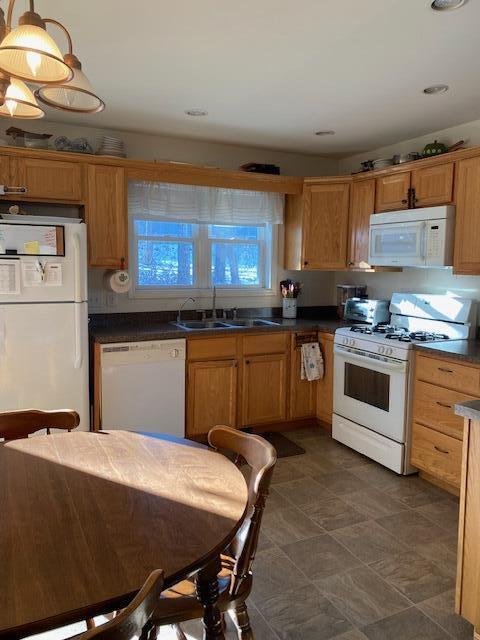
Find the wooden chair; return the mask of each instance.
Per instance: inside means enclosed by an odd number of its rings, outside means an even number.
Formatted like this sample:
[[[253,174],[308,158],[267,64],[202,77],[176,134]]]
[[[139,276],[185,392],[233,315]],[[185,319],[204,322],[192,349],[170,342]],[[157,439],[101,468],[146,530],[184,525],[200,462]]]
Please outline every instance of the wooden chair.
[[[250,640],[253,636],[245,601],[250,593],[252,585],[252,565],[256,554],[261,522],[270,483],[276,461],[276,452],[272,445],[260,436],[250,434],[225,426],[215,426],[208,434],[209,444],[216,450],[224,450],[235,453],[237,465],[244,460],[250,468],[248,508],[247,517],[232,543],[221,558],[222,570],[218,576],[220,593],[218,607],[222,613],[228,612],[237,629],[240,640]],[[195,596],[195,585],[193,581],[184,581],[164,593],[152,619],[155,627],[166,625],[175,625],[178,639],[186,638],[178,625],[180,622],[203,617],[203,607]]]
[[[163,573],[160,569],[152,572],[143,586],[129,605],[124,609],[118,612],[112,620],[102,625],[70,638],[70,640],[130,640],[134,639],[145,640],[155,637],[152,633],[153,627],[151,620],[154,610],[158,603],[163,586]]]
[[[46,428],[48,435],[52,428],[61,429],[69,431],[75,428],[80,424],[80,418],[77,412],[68,410],[42,411],[33,409],[31,410],[6,412],[0,413],[0,439],[2,438],[6,441],[14,440],[27,437],[39,430]]]

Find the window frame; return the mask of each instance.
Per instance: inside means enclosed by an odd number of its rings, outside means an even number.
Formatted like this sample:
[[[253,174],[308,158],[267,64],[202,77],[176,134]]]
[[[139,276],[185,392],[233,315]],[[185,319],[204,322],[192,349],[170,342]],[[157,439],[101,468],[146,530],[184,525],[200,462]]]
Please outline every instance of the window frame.
[[[216,226],[215,223],[192,223],[193,230],[191,239],[181,238],[173,236],[149,236],[137,235],[134,222],[138,220],[173,222],[182,223],[186,221],[172,219],[172,218],[146,214],[129,215],[129,256],[132,274],[132,286],[129,292],[129,298],[144,298],[148,299],[171,298],[181,298],[189,294],[199,299],[211,297],[213,287],[211,269],[212,244],[215,242],[237,244],[257,244],[260,248],[259,272],[261,285],[228,285],[216,286],[217,293],[229,297],[270,296],[275,296],[276,292],[273,288],[273,283],[276,279],[279,236],[278,225],[258,225],[263,231],[261,240],[248,240],[240,239],[236,240],[210,237],[209,226]],[[165,242],[177,242],[181,241],[193,243],[194,257],[193,269],[194,279],[194,285],[158,286],[138,285],[138,260],[137,243],[138,239]],[[241,224],[226,226],[257,226]]]

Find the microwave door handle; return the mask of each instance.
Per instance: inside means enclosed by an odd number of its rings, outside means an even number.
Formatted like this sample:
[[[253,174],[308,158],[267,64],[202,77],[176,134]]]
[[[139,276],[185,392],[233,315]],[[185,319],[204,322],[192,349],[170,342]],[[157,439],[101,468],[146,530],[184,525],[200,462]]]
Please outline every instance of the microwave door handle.
[[[424,262],[426,262],[427,256],[427,248],[428,240],[427,227],[427,223],[423,221],[422,225],[422,229],[421,234],[422,234],[421,243],[421,257]]]

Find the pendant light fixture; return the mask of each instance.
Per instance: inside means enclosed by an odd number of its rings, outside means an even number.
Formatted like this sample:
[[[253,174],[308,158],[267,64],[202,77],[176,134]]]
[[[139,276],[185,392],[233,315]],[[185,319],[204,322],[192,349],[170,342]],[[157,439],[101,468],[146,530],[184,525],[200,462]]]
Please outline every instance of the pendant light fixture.
[[[4,104],[0,107],[0,116],[24,119],[38,119],[44,116],[43,110],[39,107],[34,95],[28,86],[22,81],[16,78],[11,78],[5,92]]]
[[[44,116],[44,112],[39,106],[32,92],[24,82],[16,78],[12,78],[8,75],[0,71],[0,116],[20,118],[21,119],[37,119]],[[0,7],[0,42],[6,34],[6,27],[3,10]]]
[[[101,98],[96,95],[90,82],[82,70],[82,66],[77,56],[73,54],[73,48],[71,36],[66,28],[58,21],[51,19],[45,19],[44,23],[53,24],[62,29],[66,36],[68,44],[68,52],[63,58],[65,63],[71,68],[73,75],[72,79],[64,82],[48,84],[39,88],[35,92],[35,96],[43,103],[51,107],[72,112],[81,113],[96,113],[104,110],[105,104]]]
[[[63,60],[61,52],[53,39],[46,31],[45,21],[34,11],[34,0],[29,0],[29,11],[25,12],[19,19],[17,27],[12,29],[12,19],[15,0],[9,0],[7,14],[6,35],[0,44],[0,69],[9,75],[25,81],[40,84],[68,82],[73,76],[73,71]]]

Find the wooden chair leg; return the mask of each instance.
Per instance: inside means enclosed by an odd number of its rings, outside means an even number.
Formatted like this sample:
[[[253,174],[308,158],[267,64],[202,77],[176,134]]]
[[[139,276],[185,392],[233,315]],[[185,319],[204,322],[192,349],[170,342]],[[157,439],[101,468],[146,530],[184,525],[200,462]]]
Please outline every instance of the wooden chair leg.
[[[89,618],[85,620],[86,624],[87,630],[93,629],[97,627],[93,618]]]
[[[234,609],[229,610],[229,614],[237,630],[239,640],[254,640],[254,635],[250,623],[247,607],[245,603],[239,605]]]

